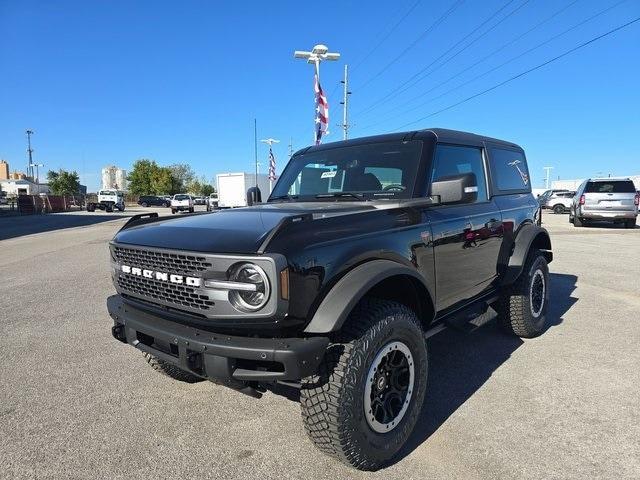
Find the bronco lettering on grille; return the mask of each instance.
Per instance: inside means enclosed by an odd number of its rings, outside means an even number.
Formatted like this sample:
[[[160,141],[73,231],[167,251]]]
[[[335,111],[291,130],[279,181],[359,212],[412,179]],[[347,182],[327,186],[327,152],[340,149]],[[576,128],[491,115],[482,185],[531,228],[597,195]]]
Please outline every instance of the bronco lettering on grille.
[[[194,287],[202,287],[202,278],[192,277],[156,271],[148,269],[144,269],[137,267],[133,267],[126,265],[122,265],[121,270],[123,273],[155,280],[177,284],[183,284]]]

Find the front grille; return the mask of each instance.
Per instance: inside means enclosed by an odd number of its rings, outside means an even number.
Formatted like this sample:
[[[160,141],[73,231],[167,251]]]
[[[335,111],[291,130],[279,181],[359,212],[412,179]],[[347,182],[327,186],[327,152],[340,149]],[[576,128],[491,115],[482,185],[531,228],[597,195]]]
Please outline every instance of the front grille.
[[[214,306],[214,302],[207,296],[196,292],[195,289],[187,286],[170,284],[142,277],[130,276],[120,274],[117,279],[118,286],[123,290],[142,296],[148,299],[154,299],[164,303],[170,303],[176,305],[204,311],[208,310]]]
[[[115,260],[122,264],[137,267],[159,271],[185,275],[199,276],[199,273],[212,269],[212,263],[208,262],[206,258],[201,256],[177,253],[171,253],[120,247],[121,246],[113,246],[113,253]]]

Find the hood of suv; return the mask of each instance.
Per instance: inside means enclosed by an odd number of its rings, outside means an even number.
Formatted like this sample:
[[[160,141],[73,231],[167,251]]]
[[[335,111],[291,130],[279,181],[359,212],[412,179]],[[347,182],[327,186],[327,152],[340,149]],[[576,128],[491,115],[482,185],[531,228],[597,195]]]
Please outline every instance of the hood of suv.
[[[310,213],[318,218],[369,211],[376,208],[372,205],[353,202],[322,202],[318,203],[280,203],[266,204],[253,207],[225,210],[216,213],[191,215],[186,217],[172,218],[123,230],[117,233],[114,239],[116,243],[180,250],[213,253],[255,253],[270,233],[283,219]]]

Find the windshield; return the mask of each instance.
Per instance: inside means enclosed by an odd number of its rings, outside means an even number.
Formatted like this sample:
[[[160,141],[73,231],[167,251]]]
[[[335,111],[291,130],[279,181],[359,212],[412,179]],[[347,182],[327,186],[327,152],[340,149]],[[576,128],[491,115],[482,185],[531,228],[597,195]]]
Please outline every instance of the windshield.
[[[351,200],[355,198],[364,200],[375,198],[408,198],[412,196],[421,154],[422,141],[398,141],[336,148],[294,156],[290,161],[277,183],[268,201],[292,198],[310,201],[341,198]]]
[[[178,200],[179,201],[184,200],[188,200],[189,198],[189,196],[187,195],[175,195],[174,198],[174,200]]]

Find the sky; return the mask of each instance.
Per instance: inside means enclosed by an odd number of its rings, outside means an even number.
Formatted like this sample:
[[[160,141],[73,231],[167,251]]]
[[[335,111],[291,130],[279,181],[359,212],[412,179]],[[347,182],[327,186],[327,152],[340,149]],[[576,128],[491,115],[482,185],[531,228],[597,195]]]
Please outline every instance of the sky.
[[[189,163],[197,174],[212,180],[216,173],[254,170],[253,120],[257,118],[258,138],[279,138],[274,148],[279,173],[287,162],[289,141],[295,150],[313,143],[313,66],[293,58],[293,50],[308,50],[320,42],[342,55],[339,61],[321,64],[321,82],[330,99],[330,132],[325,141],[342,140],[341,80],[345,63],[349,65],[351,137],[433,127],[463,130],[520,143],[527,153],[533,187],[543,187],[545,166],[552,166],[551,178],[571,179],[597,175],[640,175],[640,158],[637,148],[640,131],[640,20],[553,62],[458,105],[453,106],[640,16],[640,0],[466,0],[331,1],[309,4],[299,2],[119,1],[61,1],[0,0],[0,158],[8,161],[12,170],[26,170],[26,128],[33,129],[34,161],[50,169],[76,170],[90,191],[98,189],[101,168],[112,163],[128,170],[136,159],[150,158],[162,165]],[[261,171],[266,172],[268,146],[259,144]]]

